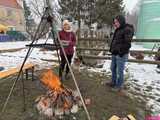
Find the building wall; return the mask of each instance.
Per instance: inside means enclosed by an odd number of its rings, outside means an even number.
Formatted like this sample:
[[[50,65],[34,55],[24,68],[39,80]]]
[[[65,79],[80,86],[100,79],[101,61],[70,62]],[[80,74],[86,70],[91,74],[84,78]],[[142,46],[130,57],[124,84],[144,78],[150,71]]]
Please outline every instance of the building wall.
[[[0,24],[3,24],[9,26],[15,26],[16,30],[21,31],[25,31],[25,21],[23,11],[23,9],[9,8],[10,7],[1,6],[0,4]]]
[[[138,18],[138,22],[137,29],[136,37],[142,39],[160,39],[160,0],[141,0],[141,5],[139,14]],[[146,47],[151,47],[154,45],[149,44],[145,44]]]

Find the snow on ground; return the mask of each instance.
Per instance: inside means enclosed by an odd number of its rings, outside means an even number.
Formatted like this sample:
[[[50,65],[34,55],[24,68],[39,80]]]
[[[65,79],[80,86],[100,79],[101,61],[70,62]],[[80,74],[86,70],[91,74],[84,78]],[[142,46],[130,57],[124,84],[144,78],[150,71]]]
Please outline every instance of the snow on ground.
[[[33,41],[16,41],[12,42],[0,42],[0,50],[6,50],[11,49],[24,48],[25,46],[26,45],[31,43]],[[37,43],[45,43],[46,40],[45,39],[41,39],[40,41],[39,39]],[[53,43],[53,40],[52,39],[48,39],[47,43]]]
[[[21,50],[20,50],[16,52],[10,52],[0,53],[0,66],[3,66],[5,69],[6,70],[10,68],[16,67],[22,64],[23,61],[27,53],[28,49],[28,48],[24,46],[28,44],[32,42],[30,41],[25,41],[23,42],[1,42],[0,45],[0,50],[14,49],[21,48],[26,48]],[[44,61],[45,60],[53,60],[57,61],[59,59],[56,56],[56,51],[46,51],[36,48],[34,48],[31,53],[27,61],[27,63],[33,63],[37,65],[37,69],[39,69],[51,66],[52,65],[56,64],[57,63]],[[43,43],[46,41],[44,40],[39,40],[38,43]],[[50,43],[53,41],[49,40],[48,39],[48,43]]]
[[[152,110],[153,114],[160,114],[160,73],[157,73],[156,70],[156,65],[147,64],[133,63],[127,63],[126,68],[129,74],[129,78],[127,82],[128,85],[129,83],[129,91],[133,93],[134,93],[134,97],[136,97],[146,102],[147,100],[147,107]],[[134,50],[149,50],[142,47],[143,46],[133,44],[131,49]],[[107,60],[106,59],[105,65],[104,63],[103,69],[107,70],[108,73],[110,70],[110,65],[111,61]],[[153,58],[148,56],[145,56],[144,60],[153,60]],[[129,58],[131,58],[133,59],[130,55]],[[125,73],[126,75],[126,72]]]
[[[134,44],[136,43],[132,44],[131,50],[149,50],[151,49],[147,49],[142,46],[143,45],[138,44]]]
[[[30,41],[21,41],[17,42],[0,42],[0,50],[4,50],[13,49],[20,48],[24,48],[26,44],[30,43]]]
[[[146,64],[134,63],[127,63],[126,66],[125,75],[130,77],[129,78],[125,83],[128,87],[128,90],[131,95],[136,98],[141,100],[142,101],[146,102],[147,100],[147,104],[146,109],[151,109],[153,114],[156,115],[160,115],[160,73],[157,73],[156,70],[157,65]],[[111,62],[110,60],[106,60],[104,64],[102,69],[100,68],[91,68],[90,71],[97,72],[104,72],[104,71],[109,75],[111,75],[110,66]],[[133,44],[131,50],[149,50],[151,49],[146,49],[144,48],[140,45]],[[153,60],[153,57],[148,56],[146,55],[144,59],[147,60]],[[134,59],[133,57],[129,56],[130,59]],[[103,60],[102,62],[104,62]]]
[[[143,64],[133,63],[127,63],[126,68],[127,72],[125,72],[125,74],[129,73],[129,78],[127,82],[128,85],[129,83],[129,91],[134,94],[135,97],[148,101],[147,107],[151,108],[154,114],[160,114],[160,75],[156,71],[156,65]],[[57,63],[52,62],[48,62],[41,59],[52,60],[57,60],[56,53],[56,51],[44,51],[40,49],[36,48],[34,48],[30,56],[27,61],[27,62],[31,62],[38,65],[36,69],[41,69],[52,66],[53,65]],[[17,67],[17,66],[22,64],[23,61],[28,49],[26,48],[15,52],[10,52],[0,53],[0,66],[4,66],[6,70],[13,67]],[[27,41],[23,42],[4,42],[0,43],[0,50],[3,49],[12,49],[25,47],[25,45],[30,43],[30,41]],[[109,60],[105,60],[107,61],[102,61],[102,63],[104,62],[103,68],[92,68],[89,70],[96,72],[106,72],[110,74],[110,67],[111,61]],[[145,49],[139,45],[137,45],[133,44],[131,49],[142,50],[147,50],[149,49]],[[145,59],[149,60],[154,59],[145,55]],[[39,43],[43,43],[46,41],[44,40],[39,40]],[[50,44],[53,40],[49,40]]]
[[[151,108],[154,114],[160,114],[160,72],[159,75],[156,71],[156,65],[143,64],[131,63],[127,63],[129,64],[127,66],[129,71],[130,77],[128,81],[126,81],[130,84],[130,88],[136,92],[133,94],[140,94],[141,96],[145,96],[144,100],[148,101],[147,104],[148,102],[147,106]]]
[[[156,70],[157,65],[146,64],[132,63],[128,63],[127,65],[128,71],[130,75],[128,82],[130,85],[133,91],[138,94],[140,93],[139,97],[141,97],[144,101],[144,98],[147,102],[147,107],[151,108],[153,114],[160,114],[160,73],[157,73]],[[131,49],[142,50],[149,50],[151,49],[146,49],[139,45],[136,45],[134,43]],[[145,56],[144,60],[153,60],[153,57],[147,56]],[[137,85],[139,88],[141,89],[137,89]],[[143,97],[141,96],[145,96],[145,98]]]

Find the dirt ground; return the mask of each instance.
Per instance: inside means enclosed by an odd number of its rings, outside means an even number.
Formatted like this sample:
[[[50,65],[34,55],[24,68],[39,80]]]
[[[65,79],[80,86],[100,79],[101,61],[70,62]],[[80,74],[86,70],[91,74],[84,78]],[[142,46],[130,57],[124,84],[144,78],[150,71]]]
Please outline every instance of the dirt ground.
[[[110,80],[110,76],[108,76],[104,73],[94,73],[84,69],[80,73],[76,72],[75,75],[79,85],[80,89],[81,92],[84,98],[88,98],[91,99],[91,104],[87,106],[92,120],[107,120],[113,115],[124,116],[128,114],[132,114],[136,116],[137,120],[144,120],[145,115],[149,113],[145,110],[145,103],[140,103],[136,100],[135,99],[131,99],[125,95],[122,95],[116,92],[111,90],[111,88],[103,84],[104,81],[108,81]],[[24,113],[23,108],[22,86],[22,82],[20,81],[17,82],[15,89],[10,99],[6,109],[4,113],[1,113],[0,118],[0,120],[40,120],[40,118],[34,106],[34,102],[36,98],[46,92],[46,89],[44,88],[36,77],[36,80],[33,81],[29,80],[25,81],[25,96],[26,110]],[[4,79],[0,80],[0,110],[2,110],[2,107],[5,101],[10,89],[12,84],[13,84],[13,80],[15,80],[16,76],[11,76],[11,77]],[[86,115],[82,107],[77,114],[73,114],[65,117],[62,119],[67,120],[87,120]],[[70,88],[74,89],[75,91],[75,87],[72,79],[70,75],[69,79],[64,81],[63,83]],[[57,72],[56,68],[54,72]],[[39,71],[35,74],[39,73],[41,71]]]

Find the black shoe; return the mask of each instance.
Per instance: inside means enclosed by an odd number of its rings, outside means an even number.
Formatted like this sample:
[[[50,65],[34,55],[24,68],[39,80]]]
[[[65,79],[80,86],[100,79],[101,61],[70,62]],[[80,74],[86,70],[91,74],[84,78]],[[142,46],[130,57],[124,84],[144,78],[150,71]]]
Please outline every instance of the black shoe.
[[[110,87],[114,88],[115,86],[116,85],[112,83],[111,85],[110,83]]]
[[[110,83],[106,83],[107,86],[114,88],[115,86],[115,84],[111,82]]]

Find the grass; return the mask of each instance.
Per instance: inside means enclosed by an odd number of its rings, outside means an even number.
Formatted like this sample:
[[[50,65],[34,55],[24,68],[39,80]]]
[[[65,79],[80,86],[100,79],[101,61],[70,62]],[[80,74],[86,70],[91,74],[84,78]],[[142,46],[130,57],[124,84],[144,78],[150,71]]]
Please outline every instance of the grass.
[[[123,96],[116,92],[114,92],[108,87],[103,84],[102,85],[103,81],[107,81],[111,78],[105,74],[101,73],[92,73],[86,70],[83,70],[83,71],[79,73],[75,73],[76,79],[78,83],[81,92],[84,98],[88,98],[91,99],[91,104],[87,106],[88,109],[92,120],[106,120],[110,118],[113,114],[120,116],[125,116],[128,114],[132,114],[136,116],[137,120],[143,120],[146,114],[148,114],[148,113],[145,109],[145,105],[146,104],[137,102],[138,101],[134,99],[130,99],[130,98],[126,96]],[[0,115],[0,120],[40,120],[39,116],[34,107],[34,101],[37,97],[37,96],[41,95],[46,92],[44,88],[42,86],[37,79],[37,80],[33,81],[29,80],[25,81],[26,105],[26,110],[24,113],[23,109],[22,84],[21,80],[17,82],[15,89],[9,101],[9,103],[4,113]],[[13,76],[6,79],[5,78],[5,81],[0,83],[0,110],[1,110],[6,98],[8,94],[14,79],[15,79],[15,76]],[[81,108],[77,114],[67,116],[63,119],[68,120],[73,120],[75,116],[77,120],[87,120],[86,115],[83,109]],[[71,77],[69,79],[64,81],[64,84],[69,87],[75,90],[75,86]],[[57,73],[57,69],[55,69],[56,74]]]

